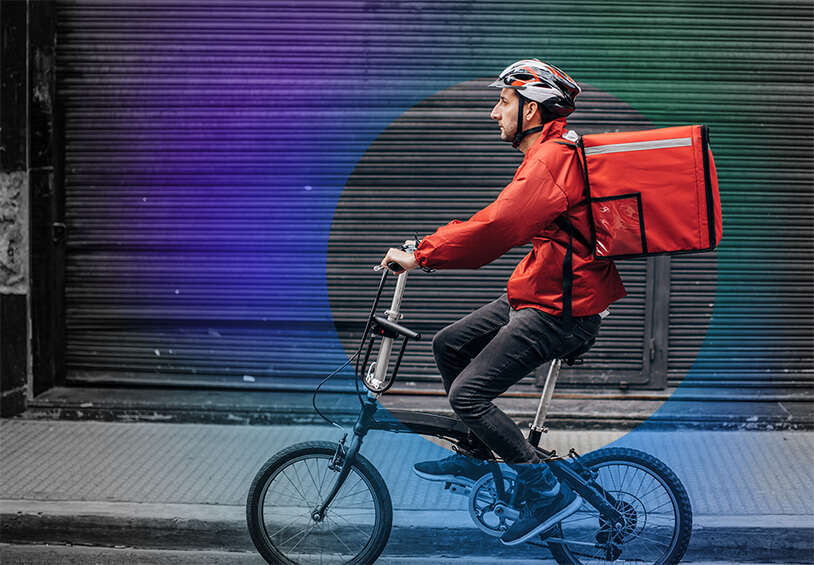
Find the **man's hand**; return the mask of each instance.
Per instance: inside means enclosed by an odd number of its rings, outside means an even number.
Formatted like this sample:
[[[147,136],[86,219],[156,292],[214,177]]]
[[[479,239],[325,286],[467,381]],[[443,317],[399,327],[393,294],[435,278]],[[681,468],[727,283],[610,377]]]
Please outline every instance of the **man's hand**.
[[[418,263],[413,254],[414,253],[409,253],[396,248],[390,248],[380,264],[388,269],[388,263],[393,262],[398,263],[402,268],[397,270],[390,269],[395,273],[412,270],[418,267]]]

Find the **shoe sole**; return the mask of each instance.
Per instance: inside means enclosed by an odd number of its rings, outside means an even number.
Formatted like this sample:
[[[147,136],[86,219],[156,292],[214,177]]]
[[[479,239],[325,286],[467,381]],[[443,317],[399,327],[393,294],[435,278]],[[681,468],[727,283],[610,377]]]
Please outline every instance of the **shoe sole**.
[[[559,512],[517,540],[509,541],[500,540],[504,545],[513,546],[527,541],[538,534],[548,529],[574,513],[581,507],[584,501],[581,496],[577,495],[575,500],[570,504]]]
[[[414,473],[419,477],[426,480],[440,482],[450,482],[464,485],[470,487],[474,485],[475,481],[464,477],[453,475],[432,475],[413,469]]]

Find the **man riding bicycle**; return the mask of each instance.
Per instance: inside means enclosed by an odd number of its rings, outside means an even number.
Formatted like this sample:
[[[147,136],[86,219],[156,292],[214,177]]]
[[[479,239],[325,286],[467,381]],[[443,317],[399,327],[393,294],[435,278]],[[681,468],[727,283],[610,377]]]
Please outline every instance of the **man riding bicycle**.
[[[500,538],[507,545],[521,544],[577,511],[583,500],[567,486],[559,482],[547,466],[541,462],[517,425],[492,401],[541,364],[580,349],[598,334],[602,314],[610,304],[626,295],[613,261],[593,259],[591,250],[570,235],[567,228],[590,235],[589,206],[581,168],[572,144],[564,141],[566,117],[574,111],[574,100],[581,90],[569,76],[557,68],[537,60],[523,60],[508,66],[490,86],[500,88],[500,96],[490,115],[500,126],[501,138],[525,154],[513,178],[493,202],[466,221],[455,220],[423,239],[414,254],[391,248],[380,264],[397,263],[404,269],[475,269],[491,262],[515,247],[530,243],[534,246],[511,274],[505,294],[440,331],[433,339],[433,352],[451,407],[462,421],[485,444],[515,470],[527,499],[520,516]],[[473,482],[488,472],[485,462],[458,454],[442,460],[417,463],[414,471],[422,478],[441,481]],[[565,255],[571,256],[570,283],[563,280]],[[572,322],[568,321],[565,286],[570,284]]]

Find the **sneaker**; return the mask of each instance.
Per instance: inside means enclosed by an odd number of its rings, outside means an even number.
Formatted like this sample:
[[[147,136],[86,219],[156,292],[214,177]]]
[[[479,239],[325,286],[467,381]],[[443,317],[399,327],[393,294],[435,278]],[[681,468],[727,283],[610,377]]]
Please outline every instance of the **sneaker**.
[[[425,480],[463,483],[470,485],[489,472],[488,466],[485,462],[458,454],[453,455],[438,461],[428,461],[416,463],[414,467],[414,473]]]
[[[559,522],[576,512],[582,505],[583,499],[564,484],[560,483],[560,492],[553,497],[537,498],[532,498],[523,506],[519,517],[501,537],[501,543],[511,546],[522,543],[530,539],[539,533],[544,532]]]

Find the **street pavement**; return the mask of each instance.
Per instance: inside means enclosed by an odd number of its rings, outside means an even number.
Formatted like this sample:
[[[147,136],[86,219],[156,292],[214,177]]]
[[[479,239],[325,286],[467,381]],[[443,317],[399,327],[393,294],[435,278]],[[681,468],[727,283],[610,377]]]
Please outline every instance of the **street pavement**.
[[[270,456],[282,448],[301,441],[339,439],[341,432],[330,426],[298,425],[235,425],[49,421],[14,418],[0,421],[0,540],[5,543],[22,543],[120,546],[153,550],[205,550],[214,559],[225,551],[231,563],[259,563],[246,531],[244,507],[246,494],[254,474]],[[641,449],[665,461],[684,482],[693,504],[694,530],[686,562],[755,562],[814,563],[814,433],[797,431],[734,431],[660,430],[624,432],[571,430],[549,433],[544,445],[565,454],[572,446],[582,453],[610,444]],[[446,456],[447,450],[417,435],[371,432],[361,451],[381,472],[390,490],[394,508],[394,530],[380,563],[524,562],[551,559],[547,550],[528,546],[508,548],[476,529],[468,515],[465,498],[445,491],[442,484],[423,481],[412,473],[413,462]],[[26,563],[25,550],[15,545],[0,548],[3,563]],[[189,552],[164,553],[168,563],[191,563]],[[71,561],[69,556],[59,563],[138,563],[132,560]]]
[[[111,548],[82,546],[26,545],[12,545],[0,543],[0,562],[4,565],[96,565],[104,564],[129,565],[265,565],[265,561],[256,553],[251,552],[157,550],[149,550],[133,548]],[[495,561],[490,557],[433,557],[431,561],[426,558],[382,556],[375,564],[380,565],[477,565],[494,565]],[[554,559],[514,559],[505,557],[500,560],[500,565],[556,565]],[[741,561],[683,561],[688,565],[740,565]],[[768,563],[760,563],[754,562],[749,565],[768,565]]]

